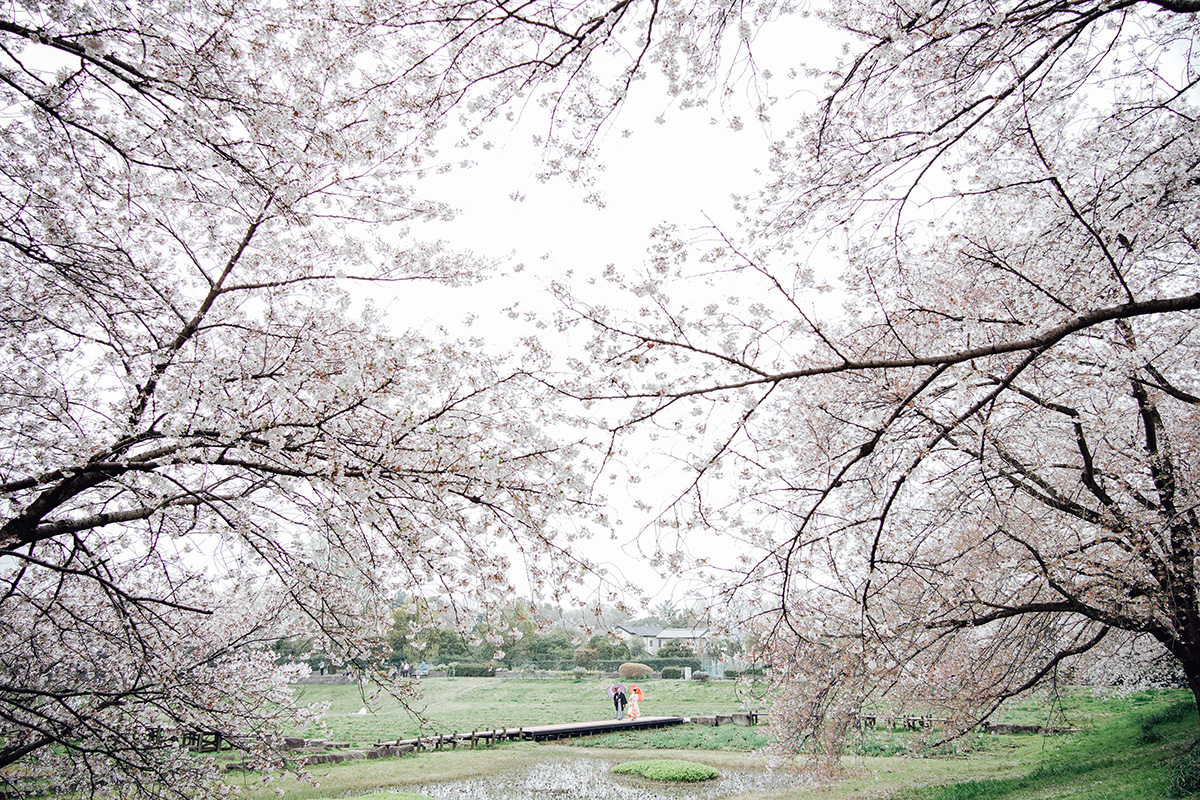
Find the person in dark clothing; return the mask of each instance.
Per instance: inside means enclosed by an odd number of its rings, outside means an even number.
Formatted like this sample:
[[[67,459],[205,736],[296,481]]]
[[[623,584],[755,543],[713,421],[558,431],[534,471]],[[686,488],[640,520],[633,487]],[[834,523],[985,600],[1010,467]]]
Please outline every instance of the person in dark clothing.
[[[623,688],[621,688],[613,695],[616,717],[617,720],[621,720],[624,716],[625,710],[627,703],[627,696]]]

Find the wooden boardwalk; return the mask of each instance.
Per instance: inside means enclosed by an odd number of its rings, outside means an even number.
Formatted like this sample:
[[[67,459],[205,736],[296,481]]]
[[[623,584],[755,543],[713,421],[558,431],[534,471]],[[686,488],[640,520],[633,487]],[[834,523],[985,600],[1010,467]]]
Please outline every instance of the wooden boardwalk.
[[[546,741],[594,735],[622,731],[660,728],[684,724],[684,718],[676,716],[643,717],[633,720],[612,720],[554,724],[478,730],[467,733],[456,732],[380,743],[376,746],[421,749],[431,749],[456,748],[460,745],[474,747],[508,741]]]

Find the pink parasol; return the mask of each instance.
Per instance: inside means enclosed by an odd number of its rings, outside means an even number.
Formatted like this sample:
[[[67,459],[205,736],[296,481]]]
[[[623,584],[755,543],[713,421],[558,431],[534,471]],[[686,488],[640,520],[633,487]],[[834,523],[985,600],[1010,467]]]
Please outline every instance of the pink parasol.
[[[618,692],[624,691],[624,686],[620,684],[612,684],[608,689],[608,696],[611,698],[615,697]]]

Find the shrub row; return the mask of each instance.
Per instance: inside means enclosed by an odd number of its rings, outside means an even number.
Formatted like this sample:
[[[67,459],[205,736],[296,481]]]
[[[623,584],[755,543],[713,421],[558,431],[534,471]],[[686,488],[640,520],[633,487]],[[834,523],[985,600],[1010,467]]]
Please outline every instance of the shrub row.
[[[451,676],[460,677],[494,677],[496,673],[495,668],[491,665],[475,663],[453,663],[447,667],[447,674]]]
[[[700,660],[693,658],[646,658],[638,662],[646,665],[656,672],[660,672],[665,667],[691,667],[693,671],[699,671],[701,667]],[[623,663],[627,663],[627,660],[600,660],[593,663],[592,667],[603,672],[617,672]]]
[[[727,679],[735,679],[743,676],[752,677],[760,677],[764,675],[764,670],[761,668],[749,668],[745,670],[726,669],[723,676]]]

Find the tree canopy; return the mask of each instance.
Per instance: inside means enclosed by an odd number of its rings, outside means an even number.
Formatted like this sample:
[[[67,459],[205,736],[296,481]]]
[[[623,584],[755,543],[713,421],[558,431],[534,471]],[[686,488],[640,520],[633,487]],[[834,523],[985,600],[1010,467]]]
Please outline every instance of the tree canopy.
[[[851,41],[846,57],[825,75],[822,99],[774,144],[770,176],[761,195],[745,198],[742,229],[661,230],[646,270],[616,270],[613,280],[639,298],[629,314],[561,289],[564,326],[587,325],[596,333],[575,394],[625,404],[625,415],[609,424],[616,438],[644,427],[685,433],[671,452],[691,470],[667,521],[675,527],[712,526],[743,543],[729,591],[759,591],[779,620],[767,645],[782,688],[776,714],[793,745],[836,742],[864,702],[903,704],[952,719],[964,731],[1008,697],[1056,678],[1069,666],[1173,660],[1200,700],[1196,485],[1200,282],[1200,192],[1195,3],[1111,2],[831,2],[815,15]]]
[[[735,539],[740,562],[717,562],[731,608],[749,591],[775,626],[763,640],[780,681],[776,715],[789,744],[833,744],[864,702],[916,703],[965,729],[1008,697],[1053,678],[1072,661],[1099,670],[1121,652],[1177,664],[1200,700],[1200,614],[1196,594],[1197,339],[1200,161],[1196,95],[1198,4],[1181,0],[832,1],[809,9],[765,1],[734,4],[648,0],[584,3],[297,2],[16,3],[0,19],[0,253],[1,576],[0,766],[22,761],[66,791],[195,796],[215,790],[213,765],[182,753],[171,730],[216,726],[271,765],[281,728],[296,718],[270,646],[282,634],[310,636],[319,650],[346,660],[377,651],[392,621],[385,597],[426,584],[449,596],[503,597],[510,553],[527,559],[530,584],[554,595],[587,568],[556,521],[591,506],[570,445],[551,439],[537,415],[580,424],[546,402],[547,384],[604,410],[607,460],[651,437],[688,474],[659,526],[684,537],[705,528]],[[557,287],[561,329],[588,333],[568,376],[552,372],[538,342],[514,357],[386,324],[357,287],[474,279],[480,265],[406,234],[445,212],[414,189],[453,124],[475,141],[520,107],[544,108],[543,169],[585,181],[612,112],[655,70],[678,105],[709,104],[746,79],[775,138],[763,191],[736,201],[745,218],[738,229],[657,230],[648,263],[609,269],[613,292]],[[759,65],[756,37],[798,16],[849,41],[845,57],[822,73],[818,102],[793,114],[800,60],[779,76]],[[493,619],[497,647],[509,629]]]
[[[0,767],[22,762],[41,791],[192,797],[223,791],[215,766],[184,751],[178,735],[190,729],[217,729],[267,769],[280,763],[281,734],[309,713],[294,707],[270,646],[280,635],[307,636],[319,651],[346,662],[376,655],[390,623],[386,601],[399,587],[433,587],[479,609],[504,593],[513,556],[524,559],[531,584],[561,594],[585,566],[552,521],[581,502],[586,488],[572,473],[572,453],[537,425],[538,385],[528,377],[535,355],[487,356],[474,344],[387,324],[367,299],[370,292],[424,279],[460,284],[482,271],[474,261],[405,235],[405,227],[447,213],[412,190],[444,120],[476,82],[502,100],[541,68],[532,61],[495,75],[482,40],[508,31],[479,31],[480,57],[454,57],[454,12],[432,5],[238,3],[16,3],[0,17],[0,259],[0,443],[0,650]]]

